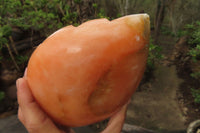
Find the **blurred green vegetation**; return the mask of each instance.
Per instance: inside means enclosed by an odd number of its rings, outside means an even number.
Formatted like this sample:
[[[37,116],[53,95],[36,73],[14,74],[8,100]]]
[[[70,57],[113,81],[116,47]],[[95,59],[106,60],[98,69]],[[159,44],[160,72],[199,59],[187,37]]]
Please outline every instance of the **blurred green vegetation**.
[[[75,9],[72,8],[71,9],[66,0],[50,0],[52,1],[46,0],[22,0],[24,1],[18,0],[1,0],[0,5],[0,11],[1,17],[0,19],[2,20],[0,24],[2,25],[6,25],[18,27],[25,30],[29,29],[33,30],[38,31],[43,34],[48,34],[54,31],[59,28],[63,27],[64,25],[80,23],[78,19],[78,14]],[[74,0],[76,4],[80,4],[81,0]]]
[[[187,31],[188,29],[187,35],[189,36],[189,40],[188,42],[190,46],[190,49],[189,54],[192,58],[193,61],[196,62],[199,60],[200,60],[200,21],[196,21],[195,23],[186,25]]]
[[[191,24],[187,24],[185,27],[185,35],[189,36],[188,37],[189,52],[188,53],[191,57],[193,64],[195,64],[199,66],[200,66],[200,21],[197,21]],[[197,70],[192,72],[191,75],[193,78],[198,79],[200,78],[200,68],[198,69]]]
[[[161,52],[162,52],[162,48],[158,45],[154,44],[154,40],[151,38],[150,37],[149,49],[149,53],[147,61],[147,71],[150,71],[155,69],[155,63],[160,61],[164,57]]]
[[[181,33],[182,36],[187,36],[188,38],[188,44],[189,50],[188,54],[191,58],[191,68],[193,68],[191,73],[190,74],[191,77],[199,81],[200,79],[200,21],[196,21],[190,24],[187,24],[184,29]],[[200,88],[192,88],[191,90],[191,94],[192,94],[194,98],[194,102],[196,103],[200,103]]]
[[[200,89],[193,89],[192,87],[191,91],[192,95],[194,98],[194,102],[200,104]]]
[[[5,92],[1,91],[0,92],[0,101],[2,101],[5,97]]]

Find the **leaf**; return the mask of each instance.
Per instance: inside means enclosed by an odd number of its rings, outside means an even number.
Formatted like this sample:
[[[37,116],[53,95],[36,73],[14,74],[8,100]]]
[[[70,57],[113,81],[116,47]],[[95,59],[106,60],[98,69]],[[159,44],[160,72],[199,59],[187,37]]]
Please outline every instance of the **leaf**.
[[[98,7],[97,3],[93,3],[92,6],[92,7],[96,9]]]
[[[11,35],[12,31],[12,30],[11,26],[7,25],[4,25],[4,26],[0,28],[0,37],[7,37]]]
[[[24,63],[28,61],[29,57],[27,56],[20,56],[22,55],[16,57],[17,61],[17,65],[18,63],[19,65]]]
[[[192,95],[194,98],[195,103],[200,103],[200,89],[195,89],[191,88],[191,91]]]
[[[0,40],[0,48],[2,48],[4,44],[7,44],[8,42],[7,38],[3,37],[1,37]]]

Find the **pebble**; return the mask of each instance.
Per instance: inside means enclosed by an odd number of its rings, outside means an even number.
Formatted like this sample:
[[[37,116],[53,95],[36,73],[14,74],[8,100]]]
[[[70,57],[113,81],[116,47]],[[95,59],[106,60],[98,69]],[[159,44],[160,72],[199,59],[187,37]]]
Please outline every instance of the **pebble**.
[[[186,107],[183,108],[183,113],[186,114],[187,114],[188,108]]]

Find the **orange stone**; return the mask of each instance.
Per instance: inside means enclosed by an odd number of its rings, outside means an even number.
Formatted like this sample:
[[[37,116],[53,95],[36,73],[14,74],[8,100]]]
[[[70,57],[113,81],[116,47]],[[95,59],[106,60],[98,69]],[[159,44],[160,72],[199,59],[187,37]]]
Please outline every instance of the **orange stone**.
[[[52,119],[61,124],[72,127],[82,126],[106,119],[112,115],[122,107],[130,98],[138,86],[145,69],[148,52],[149,35],[150,31],[149,16],[146,14],[138,14],[136,15],[130,15],[110,21],[106,19],[97,19],[86,22],[77,27],[69,26],[62,28],[51,35],[41,44],[36,49],[29,60],[27,72],[27,80],[31,90],[36,100],[41,107]]]

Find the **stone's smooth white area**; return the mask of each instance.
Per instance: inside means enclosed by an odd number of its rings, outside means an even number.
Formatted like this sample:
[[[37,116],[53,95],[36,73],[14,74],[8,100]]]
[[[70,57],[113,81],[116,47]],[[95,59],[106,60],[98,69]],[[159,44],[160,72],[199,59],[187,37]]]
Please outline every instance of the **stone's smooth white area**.
[[[140,36],[135,36],[136,40],[136,41],[140,41]]]

